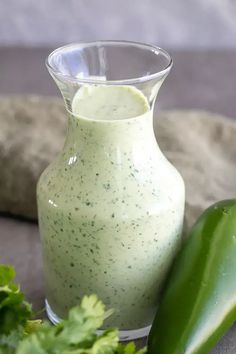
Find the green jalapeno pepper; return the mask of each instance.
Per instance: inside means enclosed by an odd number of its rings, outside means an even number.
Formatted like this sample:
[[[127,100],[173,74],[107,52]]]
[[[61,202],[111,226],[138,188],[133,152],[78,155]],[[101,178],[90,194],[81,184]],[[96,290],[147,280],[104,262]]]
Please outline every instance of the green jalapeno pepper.
[[[218,202],[204,212],[193,227],[185,244],[179,253],[173,265],[168,277],[161,300],[148,340],[148,354],[208,354],[223,335],[231,326],[236,319],[236,199]]]

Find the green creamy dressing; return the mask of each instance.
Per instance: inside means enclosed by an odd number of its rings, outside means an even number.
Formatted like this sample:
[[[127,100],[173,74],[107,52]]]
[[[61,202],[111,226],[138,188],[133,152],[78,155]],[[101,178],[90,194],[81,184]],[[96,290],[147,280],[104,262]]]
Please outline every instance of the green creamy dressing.
[[[115,312],[105,325],[119,326],[120,330],[141,328],[150,325],[157,307],[159,288],[179,245],[183,219],[184,189],[181,177],[171,164],[163,156],[156,143],[152,128],[152,112],[144,95],[134,87],[116,86],[83,86],[76,94],[72,103],[72,111],[69,115],[69,123],[67,136],[64,148],[57,160],[49,166],[41,176],[38,186],[38,200],[40,231],[42,239],[47,300],[55,313],[62,318],[66,316],[70,307],[78,303],[85,294],[96,293],[108,307],[114,308]]]
[[[136,88],[128,86],[94,86],[96,87],[89,86],[85,86],[79,90],[73,99],[72,108],[73,113],[78,116],[90,118],[98,120],[121,120],[131,118],[142,115],[149,110],[149,105],[147,100],[143,94]]]

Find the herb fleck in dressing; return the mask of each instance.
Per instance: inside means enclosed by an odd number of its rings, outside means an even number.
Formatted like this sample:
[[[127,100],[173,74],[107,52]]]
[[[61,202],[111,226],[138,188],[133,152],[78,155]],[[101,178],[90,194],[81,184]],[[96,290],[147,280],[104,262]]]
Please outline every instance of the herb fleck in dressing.
[[[116,310],[113,316],[107,321],[107,325],[118,326],[121,330],[145,327],[152,322],[158,303],[158,294],[160,285],[180,244],[184,207],[184,185],[181,177],[174,167],[165,159],[155,140],[152,124],[152,112],[144,95],[134,87],[124,86],[84,86],[76,94],[72,104],[73,113],[69,114],[68,131],[64,149],[55,162],[50,165],[41,176],[38,186],[39,221],[43,247],[44,269],[47,299],[53,311],[60,317],[65,317],[70,307],[80,302],[84,294],[95,293],[109,306]]]

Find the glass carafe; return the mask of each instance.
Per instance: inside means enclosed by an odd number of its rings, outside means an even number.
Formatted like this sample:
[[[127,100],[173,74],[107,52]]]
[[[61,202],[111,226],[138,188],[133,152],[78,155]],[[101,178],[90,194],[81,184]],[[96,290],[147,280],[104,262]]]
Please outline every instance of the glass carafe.
[[[119,327],[121,339],[133,339],[147,334],[157,308],[160,289],[162,283],[180,244],[184,210],[184,183],[178,172],[163,155],[156,141],[153,130],[153,108],[158,91],[173,63],[168,53],[157,47],[139,43],[119,41],[99,41],[101,42],[81,43],[61,47],[49,55],[47,62],[48,69],[59,88],[64,99],[68,118],[68,128],[63,150],[43,173],[39,181],[37,190],[40,231],[43,249],[44,271],[46,290],[46,307],[49,318],[54,323],[67,316],[68,310],[74,305],[78,304],[84,295],[96,293],[108,308],[112,308],[116,311],[106,322],[106,326]]]

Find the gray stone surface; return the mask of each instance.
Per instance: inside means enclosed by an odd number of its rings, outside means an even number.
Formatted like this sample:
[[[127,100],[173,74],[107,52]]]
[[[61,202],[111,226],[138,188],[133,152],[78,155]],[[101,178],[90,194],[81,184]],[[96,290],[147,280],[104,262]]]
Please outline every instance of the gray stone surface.
[[[0,15],[0,45],[28,45],[32,46],[53,45],[81,40],[108,39],[124,39],[153,42],[166,47],[186,47],[190,48],[201,47],[209,48],[226,47],[236,47],[236,23],[235,19],[236,5],[234,0],[124,0],[68,0],[64,1],[50,0],[33,1],[29,0],[2,0]]]

